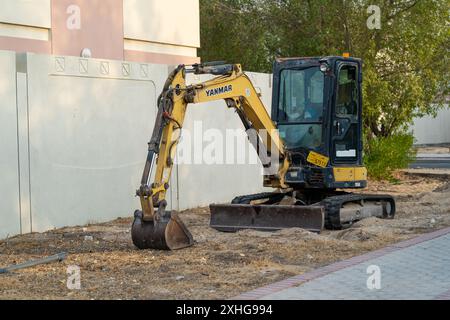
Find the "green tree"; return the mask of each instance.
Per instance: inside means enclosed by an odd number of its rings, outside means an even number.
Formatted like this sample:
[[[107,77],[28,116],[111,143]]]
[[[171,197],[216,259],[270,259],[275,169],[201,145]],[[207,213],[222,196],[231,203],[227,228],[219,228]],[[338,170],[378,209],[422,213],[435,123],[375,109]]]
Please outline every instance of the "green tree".
[[[364,122],[369,135],[380,137],[384,137],[404,131],[414,117],[429,114],[435,114],[438,109],[442,107],[446,97],[449,93],[449,59],[448,52],[450,43],[448,23],[449,1],[416,0],[414,1],[380,1],[379,5],[382,10],[382,26],[380,30],[365,30],[356,36],[355,40],[362,45],[355,48],[357,54],[363,56],[365,63],[365,71],[364,91],[365,105]]]
[[[449,17],[450,5],[449,0],[219,0],[201,0],[201,29],[202,47],[199,53],[203,60],[224,60],[243,63],[244,69],[251,71],[270,72],[273,59],[279,57],[341,55],[344,51],[364,60],[363,71],[364,129],[366,140],[386,138],[390,136],[403,136],[414,117],[435,114],[449,95],[450,63],[449,59],[450,39]],[[381,29],[368,28],[367,21],[373,13],[367,10],[371,4],[380,7]],[[391,141],[407,141],[400,138]],[[376,152],[368,147],[367,152]],[[379,146],[373,143],[368,145]]]
[[[265,44],[265,38],[266,32],[264,21],[259,17],[260,13],[255,4],[256,0],[227,0],[223,1],[213,0],[200,0],[201,45],[199,54],[203,61],[211,61],[224,60],[235,63],[242,63],[246,70],[266,70],[269,65],[268,54]]]
[[[435,113],[443,104],[445,97],[449,95],[450,64],[448,52],[450,45],[449,17],[450,3],[446,0],[269,0],[201,0],[201,29],[202,47],[199,52],[203,60],[225,60],[242,63],[247,71],[270,72],[273,59],[278,56],[302,56],[339,55],[346,51],[364,60],[364,121],[367,134],[375,136],[387,136],[403,129],[414,117]],[[366,24],[370,14],[366,9],[371,5],[377,5],[381,10],[381,29],[369,29]]]

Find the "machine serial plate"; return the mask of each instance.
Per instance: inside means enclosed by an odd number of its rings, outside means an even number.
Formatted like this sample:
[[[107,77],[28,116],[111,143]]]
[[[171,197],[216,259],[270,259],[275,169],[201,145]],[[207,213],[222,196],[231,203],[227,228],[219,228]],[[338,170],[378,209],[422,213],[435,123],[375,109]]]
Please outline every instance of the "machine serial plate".
[[[316,165],[320,167],[325,168],[327,165],[329,161],[329,158],[325,156],[320,154],[313,151],[311,151],[308,156],[307,159],[308,162]]]

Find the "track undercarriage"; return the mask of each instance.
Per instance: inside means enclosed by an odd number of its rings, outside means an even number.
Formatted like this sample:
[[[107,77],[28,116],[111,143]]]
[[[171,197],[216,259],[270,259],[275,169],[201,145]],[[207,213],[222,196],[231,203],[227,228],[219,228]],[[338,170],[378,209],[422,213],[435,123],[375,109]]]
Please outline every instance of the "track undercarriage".
[[[388,195],[377,195],[349,193],[341,191],[317,192],[301,192],[294,191],[286,193],[262,193],[237,197],[230,204],[222,205],[210,204],[211,216],[210,226],[218,230],[232,232],[242,229],[273,230],[294,227],[303,228],[315,232],[320,232],[323,228],[330,229],[342,229],[350,227],[354,223],[364,218],[375,217],[389,219],[395,216],[395,201],[393,197]]]

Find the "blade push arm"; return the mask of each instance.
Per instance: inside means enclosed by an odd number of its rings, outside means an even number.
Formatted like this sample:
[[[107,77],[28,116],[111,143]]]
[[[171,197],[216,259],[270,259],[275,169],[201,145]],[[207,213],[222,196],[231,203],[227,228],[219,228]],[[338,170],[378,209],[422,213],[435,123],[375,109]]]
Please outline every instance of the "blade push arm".
[[[257,135],[251,140],[264,166],[269,165],[274,156],[279,163],[277,173],[265,176],[265,185],[283,189],[288,188],[284,181],[284,177],[289,165],[289,160],[277,130],[258,95],[252,83],[238,64],[197,64],[189,67],[182,65],[178,66],[169,76],[165,84],[163,91],[158,100],[158,113],[152,137],[149,143],[149,151],[141,182],[141,186],[137,193],[140,198],[144,219],[152,220],[163,214],[167,203],[165,199],[167,191],[176,150],[176,146],[180,137],[188,103],[199,103],[220,100],[225,100],[229,108],[234,108],[239,116],[246,130],[252,130]],[[218,75],[214,79],[198,84],[186,85],[186,73]],[[157,156],[154,182],[149,185],[150,172],[156,154]],[[159,208],[156,215],[153,208]]]

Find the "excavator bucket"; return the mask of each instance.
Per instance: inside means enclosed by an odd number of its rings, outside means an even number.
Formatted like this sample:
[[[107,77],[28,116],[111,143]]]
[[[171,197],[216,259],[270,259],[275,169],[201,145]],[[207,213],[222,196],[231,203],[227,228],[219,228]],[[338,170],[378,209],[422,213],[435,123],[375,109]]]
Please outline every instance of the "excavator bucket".
[[[157,220],[149,221],[144,221],[142,211],[137,210],[134,215],[135,217],[132,227],[132,238],[134,245],[140,249],[176,250],[192,246],[194,242],[192,235],[178,216],[177,214],[168,212]]]
[[[242,229],[253,229],[265,231],[271,231],[294,227],[301,228],[314,232],[320,232],[324,226],[324,206],[318,206],[280,205],[271,205],[231,204],[211,204],[210,209],[211,214],[210,225],[211,227],[220,231],[231,232],[235,232]]]

